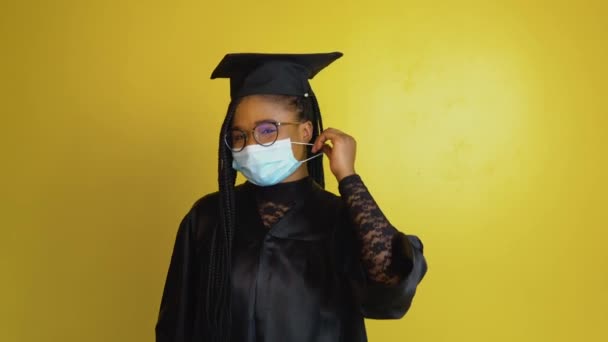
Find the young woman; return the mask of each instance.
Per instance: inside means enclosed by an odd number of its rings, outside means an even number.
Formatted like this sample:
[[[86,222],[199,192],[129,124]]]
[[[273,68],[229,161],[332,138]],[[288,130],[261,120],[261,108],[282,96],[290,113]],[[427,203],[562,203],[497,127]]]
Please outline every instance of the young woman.
[[[204,196],[195,203],[180,224],[166,281],[156,328],[157,342],[198,341],[291,341],[367,341],[363,318],[390,319],[401,318],[410,306],[417,286],[427,270],[421,241],[416,236],[403,234],[390,224],[355,171],[356,144],[352,137],[336,129],[323,129],[318,103],[308,80],[343,54],[337,52],[326,54],[228,54],[220,63],[211,77],[231,78],[231,100],[220,134],[219,149],[219,192]],[[340,197],[324,190],[323,155],[328,157],[331,171],[338,181]],[[236,171],[244,175],[248,182],[235,187]]]

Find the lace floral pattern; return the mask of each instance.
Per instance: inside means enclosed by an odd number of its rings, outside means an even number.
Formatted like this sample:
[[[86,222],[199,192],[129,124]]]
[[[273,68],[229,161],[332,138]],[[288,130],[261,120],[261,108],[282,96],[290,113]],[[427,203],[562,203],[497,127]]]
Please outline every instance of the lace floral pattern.
[[[364,267],[370,280],[379,283],[387,285],[395,285],[401,280],[399,275],[394,272],[391,267],[393,246],[393,239],[398,232],[396,228],[392,226],[379,207],[358,175],[354,175],[345,178],[340,182],[339,187],[342,198],[346,201],[351,219],[357,228],[356,230],[362,246],[361,255],[361,260]]]
[[[258,212],[263,223],[266,228],[269,229],[280,220],[291,207],[292,207],[293,203],[280,203],[268,201],[258,201]]]

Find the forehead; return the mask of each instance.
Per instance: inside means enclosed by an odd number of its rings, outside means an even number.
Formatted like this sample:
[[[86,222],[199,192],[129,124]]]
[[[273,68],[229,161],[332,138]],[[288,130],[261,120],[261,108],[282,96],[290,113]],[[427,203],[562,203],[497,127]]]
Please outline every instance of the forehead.
[[[286,101],[281,101],[274,98],[257,95],[242,97],[236,109],[233,121],[233,127],[248,128],[252,128],[257,122],[266,120],[279,121],[292,121],[297,119],[297,113],[295,108],[290,108]]]

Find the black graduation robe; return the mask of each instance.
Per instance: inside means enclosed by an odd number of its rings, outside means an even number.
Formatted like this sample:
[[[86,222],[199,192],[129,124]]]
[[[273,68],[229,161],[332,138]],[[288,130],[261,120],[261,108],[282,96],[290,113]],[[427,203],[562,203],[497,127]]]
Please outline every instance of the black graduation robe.
[[[236,187],[237,229],[234,236],[232,276],[232,342],[288,341],[292,342],[367,341],[364,318],[387,319],[401,318],[409,308],[418,284],[426,272],[426,263],[422,253],[423,245],[417,237],[398,233],[393,242],[393,264],[401,269],[403,277],[399,284],[392,286],[382,285],[368,280],[360,263],[360,243],[357,238],[344,201],[339,197],[322,189],[309,178],[290,190],[298,193],[296,204],[270,229],[264,227],[257,211],[254,192],[256,187],[248,182]],[[208,237],[210,230],[218,228],[219,194],[213,193],[198,200],[184,218],[179,227],[163,294],[156,330],[156,342],[206,341],[200,301],[204,292],[200,280],[206,279]]]

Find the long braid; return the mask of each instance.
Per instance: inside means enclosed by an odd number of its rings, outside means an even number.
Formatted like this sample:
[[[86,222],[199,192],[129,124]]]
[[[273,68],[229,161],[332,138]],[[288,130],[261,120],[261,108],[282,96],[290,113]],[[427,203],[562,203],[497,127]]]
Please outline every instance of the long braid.
[[[220,215],[219,225],[213,231],[211,235],[211,242],[209,250],[209,259],[205,306],[205,315],[207,319],[206,331],[210,342],[222,342],[230,340],[231,326],[231,270],[232,248],[235,226],[235,211],[234,188],[236,177],[236,171],[232,169],[232,156],[231,152],[224,142],[224,137],[230,127],[236,108],[237,103],[234,101],[229,105],[227,114],[221,128],[219,146],[218,183],[219,185],[220,205],[219,209]]]
[[[315,96],[311,89],[309,96],[311,105],[313,129],[313,134],[312,141],[314,142],[319,135],[323,130],[323,126],[322,119],[318,102]],[[310,176],[323,188],[325,187],[323,164],[323,156],[309,161],[308,167]]]

